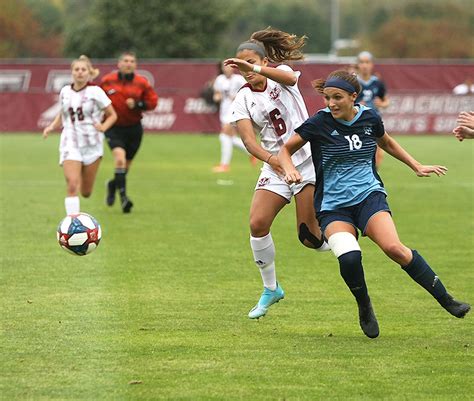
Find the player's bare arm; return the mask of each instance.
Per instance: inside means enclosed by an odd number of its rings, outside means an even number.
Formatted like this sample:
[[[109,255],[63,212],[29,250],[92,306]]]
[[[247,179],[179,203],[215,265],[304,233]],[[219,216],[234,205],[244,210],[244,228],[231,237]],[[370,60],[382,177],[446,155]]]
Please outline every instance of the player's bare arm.
[[[374,99],[374,103],[378,109],[384,109],[386,108],[390,105],[390,101],[388,97],[389,96],[382,97],[384,98],[377,97]]]
[[[101,123],[97,123],[93,126],[99,131],[104,132],[111,128],[117,120],[117,115],[112,105],[108,105],[104,110],[104,112],[105,120]]]
[[[474,112],[468,112],[462,111],[458,116],[457,122],[459,126],[464,126],[471,129],[472,131],[474,128]]]
[[[215,91],[213,95],[213,99],[215,103],[220,103],[222,99],[222,97],[223,97],[221,92],[219,91]]]
[[[253,60],[244,60],[236,58],[233,58],[225,60],[224,64],[232,66],[234,68],[239,69],[243,73],[251,73],[249,72],[257,73],[279,83],[283,85],[290,86],[294,86],[297,82],[297,78],[296,74],[292,71],[286,71],[281,69],[270,67],[266,65],[259,65],[250,62]]]
[[[281,148],[278,155],[279,160],[282,167],[285,172],[285,180],[288,184],[299,183],[302,181],[301,173],[297,170],[292,161],[291,156],[305,145],[306,141],[302,139],[300,135],[296,134],[291,137],[289,141],[284,144]]]
[[[62,124],[61,121],[61,112],[59,112],[51,123],[51,124],[46,127],[45,128],[43,131],[43,138],[46,139],[50,133],[60,128]]]
[[[474,129],[472,129],[466,126],[462,125],[455,127],[452,131],[456,138],[461,142],[465,139],[473,139],[474,137]]]
[[[279,174],[283,176],[284,172],[280,165],[280,163],[277,156],[271,153],[264,149],[258,144],[256,139],[255,134],[251,120],[247,119],[243,119],[238,121],[237,122],[237,129],[242,140],[248,152],[252,155],[258,159],[267,163]]]
[[[435,173],[438,177],[439,176],[445,175],[448,169],[444,166],[438,165],[423,165],[414,158],[396,141],[389,134],[385,133],[377,142],[380,147],[388,153],[395,158],[399,160],[408,166],[420,177],[428,177]]]

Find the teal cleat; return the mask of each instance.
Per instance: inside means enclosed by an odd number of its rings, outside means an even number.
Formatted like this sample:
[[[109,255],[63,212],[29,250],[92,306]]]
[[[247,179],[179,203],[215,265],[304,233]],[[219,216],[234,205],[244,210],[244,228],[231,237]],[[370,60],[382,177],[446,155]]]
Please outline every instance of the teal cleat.
[[[251,319],[257,319],[264,316],[267,312],[269,307],[275,303],[279,302],[285,295],[283,290],[277,282],[277,288],[273,291],[265,287],[263,292],[256,306],[249,312],[248,317]]]

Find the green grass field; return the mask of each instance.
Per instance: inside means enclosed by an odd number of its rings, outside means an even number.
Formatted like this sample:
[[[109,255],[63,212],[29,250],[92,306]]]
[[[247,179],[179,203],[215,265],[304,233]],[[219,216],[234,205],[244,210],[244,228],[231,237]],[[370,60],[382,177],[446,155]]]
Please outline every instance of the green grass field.
[[[287,295],[263,320],[251,322],[246,316],[261,292],[260,277],[252,259],[248,238],[248,210],[258,170],[251,167],[244,155],[235,151],[232,173],[218,177],[209,172],[219,153],[218,139],[210,136],[147,136],[129,179],[129,193],[136,205],[132,215],[123,215],[118,207],[108,208],[104,205],[105,180],[112,174],[111,156],[107,149],[92,198],[81,201],[82,210],[94,215],[103,226],[103,238],[97,252],[83,258],[66,254],[56,243],[55,230],[64,213],[65,184],[57,160],[58,135],[43,141],[39,135],[0,135],[1,288],[0,399],[5,400],[460,400],[473,400],[474,328],[472,313],[464,320],[454,319],[366,239],[361,239],[368,285],[382,332],[377,340],[366,339],[358,325],[356,306],[338,273],[338,265],[331,253],[318,254],[301,246],[297,240],[293,204],[284,209],[272,229],[277,251],[277,275]],[[398,140],[420,160],[449,166],[447,177],[421,179],[387,156],[381,172],[389,192],[389,199],[403,242],[418,249],[433,266],[451,292],[463,300],[474,302],[474,168],[474,142],[459,143],[451,137],[406,137]],[[217,185],[217,179],[231,181],[233,185]]]

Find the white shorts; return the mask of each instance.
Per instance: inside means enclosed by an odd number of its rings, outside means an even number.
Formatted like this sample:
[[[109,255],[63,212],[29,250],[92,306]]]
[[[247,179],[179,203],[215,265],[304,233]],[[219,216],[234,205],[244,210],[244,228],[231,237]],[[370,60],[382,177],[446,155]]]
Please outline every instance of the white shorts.
[[[92,164],[103,156],[103,143],[101,142],[94,145],[85,146],[81,147],[69,146],[65,146],[60,148],[60,160],[59,164],[62,165],[64,161],[68,160],[81,162],[84,165],[88,165]]]
[[[302,177],[302,183],[288,185],[266,162],[262,167],[260,175],[256,185],[255,190],[267,190],[275,193],[285,198],[289,202],[291,201],[291,197],[297,195],[307,184],[315,185],[316,178],[311,156],[296,168],[300,173]]]

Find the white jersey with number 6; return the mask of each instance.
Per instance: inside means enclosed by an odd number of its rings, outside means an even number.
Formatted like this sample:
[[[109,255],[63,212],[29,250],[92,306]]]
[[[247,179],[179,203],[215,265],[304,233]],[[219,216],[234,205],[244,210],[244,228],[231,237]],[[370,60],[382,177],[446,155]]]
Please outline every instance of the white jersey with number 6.
[[[276,155],[283,144],[287,142],[294,134],[294,130],[300,126],[309,116],[302,96],[297,85],[289,86],[283,85],[267,78],[267,84],[264,90],[260,91],[254,90],[248,83],[239,91],[232,105],[232,123],[245,119],[250,119],[255,127],[260,133],[262,147],[269,152]],[[295,166],[299,166],[311,156],[310,144],[307,143],[291,157]],[[281,65],[276,68],[286,71],[293,71],[288,65]],[[300,75],[300,71],[294,71],[298,80]]]
[[[111,101],[100,87],[95,85],[88,85],[78,91],[74,90],[70,84],[61,89],[59,96],[61,107],[61,112],[63,128],[61,136],[61,148],[71,147],[78,148],[102,144],[103,140],[103,133],[98,131],[93,125],[101,122],[103,114],[103,110],[111,104]]]

